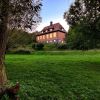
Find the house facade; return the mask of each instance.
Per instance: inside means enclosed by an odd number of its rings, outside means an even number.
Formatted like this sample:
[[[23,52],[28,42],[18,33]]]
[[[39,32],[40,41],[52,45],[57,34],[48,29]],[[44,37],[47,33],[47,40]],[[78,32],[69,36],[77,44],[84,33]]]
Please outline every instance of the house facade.
[[[40,33],[36,35],[36,41],[39,43],[64,43],[65,37],[65,36],[67,33],[63,27],[61,27],[63,26],[59,24],[61,23],[57,23],[53,24],[53,22],[50,22],[50,25],[43,28],[41,32]]]

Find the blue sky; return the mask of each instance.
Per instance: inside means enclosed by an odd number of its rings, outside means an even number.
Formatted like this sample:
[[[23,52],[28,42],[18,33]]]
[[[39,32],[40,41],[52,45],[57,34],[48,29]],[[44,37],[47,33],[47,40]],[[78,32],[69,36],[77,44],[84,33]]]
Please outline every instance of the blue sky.
[[[54,22],[52,23],[56,23],[59,22],[62,26],[63,24],[63,26],[67,31],[69,27],[63,18],[63,15],[66,10],[67,12],[70,6],[75,0],[43,0],[42,3],[43,4],[41,12],[42,21],[38,26],[36,30],[41,31],[43,27],[48,26],[51,20],[52,21]]]

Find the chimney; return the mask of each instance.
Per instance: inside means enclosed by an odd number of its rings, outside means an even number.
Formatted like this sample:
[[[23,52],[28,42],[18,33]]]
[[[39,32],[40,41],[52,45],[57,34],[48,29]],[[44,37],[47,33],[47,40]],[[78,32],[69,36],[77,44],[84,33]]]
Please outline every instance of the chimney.
[[[50,25],[51,27],[53,23],[53,22],[51,20]]]

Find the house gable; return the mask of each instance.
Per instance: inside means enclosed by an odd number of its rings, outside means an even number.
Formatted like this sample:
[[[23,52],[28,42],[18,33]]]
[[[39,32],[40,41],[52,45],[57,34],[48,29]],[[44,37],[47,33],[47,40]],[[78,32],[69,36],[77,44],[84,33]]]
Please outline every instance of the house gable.
[[[62,42],[63,44],[65,37],[66,32],[67,33],[63,27],[61,27],[63,26],[58,23],[53,24],[53,22],[50,22],[50,25],[43,28],[39,34],[37,34],[37,39],[36,37],[37,42],[44,42],[48,43],[55,42]]]

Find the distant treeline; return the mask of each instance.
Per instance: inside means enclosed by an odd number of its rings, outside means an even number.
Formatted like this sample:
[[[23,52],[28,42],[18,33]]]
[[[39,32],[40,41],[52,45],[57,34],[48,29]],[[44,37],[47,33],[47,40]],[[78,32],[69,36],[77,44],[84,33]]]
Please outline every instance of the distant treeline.
[[[8,34],[7,47],[6,49],[9,50],[19,48],[26,48],[30,46],[28,45],[32,45],[33,41],[34,43],[36,39],[35,38],[35,33],[31,34],[30,34],[27,32],[20,30],[12,29],[14,30],[9,30]]]

